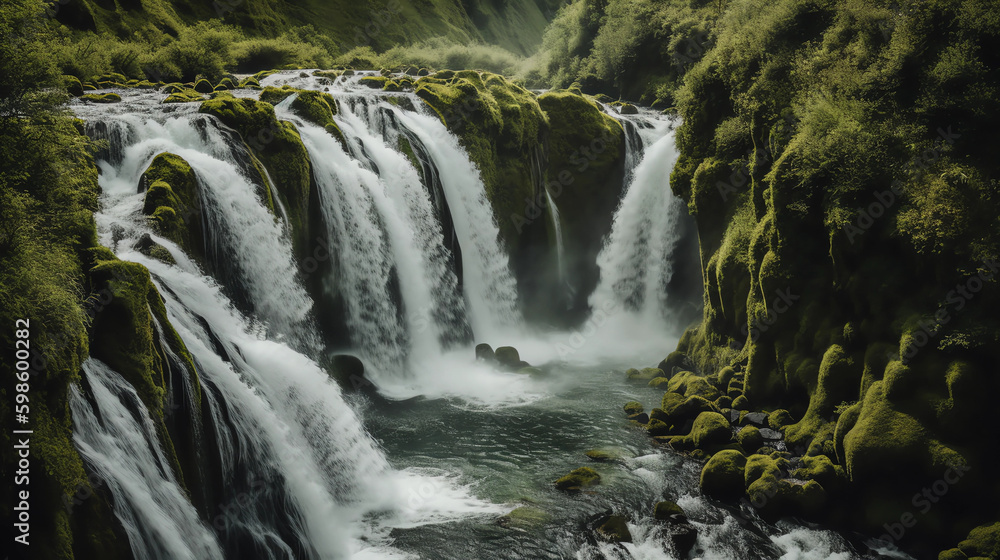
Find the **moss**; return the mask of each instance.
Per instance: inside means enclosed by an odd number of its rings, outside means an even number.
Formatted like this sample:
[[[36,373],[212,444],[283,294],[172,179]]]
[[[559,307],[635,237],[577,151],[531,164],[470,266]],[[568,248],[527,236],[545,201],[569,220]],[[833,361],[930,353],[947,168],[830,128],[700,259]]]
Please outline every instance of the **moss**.
[[[206,98],[192,89],[187,89],[171,93],[164,99],[163,103],[179,103],[200,102]]]
[[[744,473],[747,463],[746,457],[740,452],[733,450],[726,450],[713,455],[703,468],[700,478],[700,485],[703,492],[707,495],[721,499],[736,499],[744,494]]]
[[[375,89],[383,89],[384,86],[391,81],[389,78],[382,76],[367,76],[358,80],[359,85],[363,85]]]
[[[179,156],[166,152],[156,156],[142,176],[141,183],[148,186],[143,206],[143,213],[150,218],[158,233],[174,242],[195,260],[204,263],[205,246],[198,181],[193,170],[188,163]]]
[[[80,99],[96,103],[116,103],[121,102],[121,98],[119,94],[108,92],[110,93],[98,94],[87,94],[80,96]]]
[[[655,379],[663,377],[663,372],[657,368],[644,368],[640,370],[633,368],[626,371],[626,379],[630,381],[649,382]]]
[[[739,395],[733,400],[732,404],[732,408],[736,410],[745,411],[750,410],[750,405],[748,400],[745,395]]]
[[[621,452],[617,450],[595,449],[586,451],[585,454],[590,460],[597,462],[611,462],[621,460],[622,458]]]
[[[76,97],[84,96],[84,90],[83,85],[77,77],[73,76],[62,76],[63,85],[69,94]]]
[[[702,412],[696,418],[689,434],[675,439],[676,442],[686,447],[688,446],[705,450],[714,445],[722,445],[730,443],[732,439],[732,431],[728,420],[718,412]]]
[[[794,419],[788,411],[783,409],[779,409],[770,413],[768,419],[768,424],[770,428],[779,431],[783,429],[784,427],[794,423]]]
[[[632,536],[628,528],[625,517],[617,515],[611,515],[600,525],[596,528],[596,532],[604,541],[617,543],[626,542],[632,542]]]
[[[844,486],[847,481],[846,473],[841,465],[834,465],[830,458],[824,455],[808,456],[802,458],[803,466],[791,473],[792,477],[808,480],[814,480],[823,486],[823,488],[830,492],[835,492],[840,490]]]
[[[299,91],[290,87],[277,88],[272,86],[268,86],[262,90],[259,99],[263,102],[273,105],[277,105],[286,98],[294,94]]]
[[[1000,558],[1000,522],[989,525],[984,525],[976,528],[971,531],[966,539],[959,543],[958,548],[967,558]]]
[[[329,94],[315,91],[304,90],[299,92],[291,105],[292,110],[304,119],[324,128],[333,136],[339,140],[342,146],[346,146],[346,141],[340,129],[332,117],[338,113],[337,101]]]
[[[204,94],[212,93],[215,89],[209,81],[205,79],[200,79],[194,84],[193,88],[196,92]]]
[[[554,484],[557,489],[565,491],[578,491],[582,488],[588,487],[600,484],[601,477],[596,471],[588,467],[581,467],[558,479]]]
[[[684,510],[677,504],[671,501],[660,501],[655,504],[653,515],[654,519],[663,521],[667,520],[671,520],[675,518],[675,516],[686,517]]]
[[[753,426],[749,426],[741,429],[736,435],[737,441],[743,449],[749,453],[753,453],[760,449],[764,444],[764,440],[759,429]]]

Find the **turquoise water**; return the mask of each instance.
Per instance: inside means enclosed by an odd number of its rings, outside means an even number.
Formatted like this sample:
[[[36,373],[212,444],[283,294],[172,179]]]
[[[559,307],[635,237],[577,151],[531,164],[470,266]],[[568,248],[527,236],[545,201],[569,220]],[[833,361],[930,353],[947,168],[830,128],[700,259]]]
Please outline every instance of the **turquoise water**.
[[[692,558],[745,559],[771,558],[843,560],[860,557],[840,535],[787,523],[766,525],[749,512],[713,503],[700,496],[697,484],[701,463],[674,452],[657,448],[641,429],[629,424],[621,406],[632,399],[642,402],[647,411],[658,405],[663,392],[626,382],[623,374],[608,367],[557,369],[539,381],[534,402],[506,407],[476,407],[457,400],[414,400],[399,402],[368,402],[360,406],[365,425],[384,448],[394,468],[453,474],[478,498],[527,514],[528,519],[505,522],[500,513],[478,515],[460,521],[393,529],[394,548],[422,558],[480,558],[485,559],[614,558],[671,559],[679,557],[664,537],[664,527],[651,518],[654,504],[663,498],[678,501],[700,533]],[[627,517],[634,542],[620,546],[588,544],[583,524],[588,516],[610,509]],[[575,496],[557,491],[552,484],[559,477],[580,466],[590,466],[601,474],[601,484]],[[620,453],[622,460],[609,463],[593,463],[583,454],[592,448]],[[434,487],[414,490],[408,500],[436,500]]]

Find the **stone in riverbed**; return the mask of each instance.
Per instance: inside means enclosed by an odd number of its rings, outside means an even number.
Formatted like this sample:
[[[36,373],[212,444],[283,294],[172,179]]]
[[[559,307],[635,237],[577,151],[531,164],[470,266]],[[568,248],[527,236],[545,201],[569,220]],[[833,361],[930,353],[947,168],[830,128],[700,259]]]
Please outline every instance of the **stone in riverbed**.
[[[750,412],[742,417],[741,423],[744,425],[752,425],[763,428],[768,427],[768,417],[767,413],[761,412]]]
[[[631,415],[638,414],[644,412],[644,408],[642,404],[636,401],[630,401],[623,406],[626,415]]]
[[[697,529],[691,524],[686,522],[674,524],[668,530],[671,542],[673,543],[679,557],[686,558],[697,541]]]
[[[763,439],[769,441],[780,441],[783,439],[783,435],[779,432],[775,430],[768,428],[760,428],[759,432]]]
[[[560,478],[554,483],[557,489],[571,492],[578,491],[582,488],[600,484],[601,477],[596,471],[588,467],[581,467]]]
[[[747,460],[743,453],[733,450],[725,450],[715,454],[705,465],[700,476],[700,484],[703,492],[707,495],[721,499],[736,499],[743,495],[745,486],[744,477]]]
[[[641,413],[633,414],[626,417],[630,420],[637,422],[641,424],[648,424],[650,420],[649,415],[643,412]]]
[[[662,521],[669,521],[677,519],[679,517],[686,521],[686,515],[683,509],[677,504],[671,501],[662,501],[655,504],[654,509],[654,519]]]
[[[507,368],[516,370],[522,367],[518,351],[514,348],[509,346],[503,346],[496,348],[494,353],[496,361],[502,366]]]
[[[741,429],[736,436],[738,442],[743,449],[749,453],[753,453],[762,447],[764,444],[765,439],[758,428],[752,426],[748,426]]]
[[[476,359],[479,360],[492,363],[496,361],[494,350],[488,343],[479,343],[475,348]]]
[[[632,537],[627,525],[627,521],[623,516],[615,515],[609,509],[607,512],[590,517],[586,522],[587,529],[592,532],[593,536],[598,540],[606,542],[618,543],[625,542],[632,542]]]
[[[664,377],[663,371],[657,368],[644,368],[640,370],[633,368],[626,371],[626,380],[633,381],[649,382],[658,377]]]

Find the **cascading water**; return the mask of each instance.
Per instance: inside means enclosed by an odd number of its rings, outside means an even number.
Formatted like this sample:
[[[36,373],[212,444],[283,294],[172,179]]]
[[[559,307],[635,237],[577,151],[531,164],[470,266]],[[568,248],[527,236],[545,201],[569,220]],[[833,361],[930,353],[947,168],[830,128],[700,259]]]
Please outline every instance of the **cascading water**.
[[[666,322],[668,312],[666,287],[672,275],[672,256],[680,237],[679,223],[683,203],[670,190],[664,179],[669,175],[677,156],[672,135],[659,137],[645,152],[645,156],[636,167],[631,181],[616,213],[609,239],[598,257],[602,280],[591,298],[592,304],[609,300],[618,302],[628,311],[653,321]]]
[[[77,387],[71,387],[70,405],[74,421],[74,441],[82,455],[113,496],[116,514],[128,535],[135,557],[145,560],[212,560],[225,558],[215,536],[203,523],[174,476],[171,465],[159,443],[156,428],[134,388],[100,361],[90,359],[82,365],[93,403],[83,396]]]

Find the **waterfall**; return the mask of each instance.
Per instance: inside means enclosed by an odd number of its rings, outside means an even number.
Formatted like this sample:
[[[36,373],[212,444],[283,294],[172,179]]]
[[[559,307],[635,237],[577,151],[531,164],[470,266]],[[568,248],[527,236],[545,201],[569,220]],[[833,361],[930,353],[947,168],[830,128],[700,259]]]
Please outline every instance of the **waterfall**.
[[[160,445],[156,428],[134,388],[102,362],[91,358],[83,364],[84,377],[90,390],[93,405],[76,386],[71,386],[70,403],[74,426],[74,441],[83,457],[110,492],[115,504],[115,513],[127,533],[135,557],[144,560],[196,560],[223,559],[222,551],[214,535],[201,521],[173,474],[173,468]]]
[[[546,203],[553,229],[555,240],[558,280],[560,285],[570,289],[565,273],[565,262],[562,226],[558,209],[555,202],[547,189],[545,189]]]
[[[470,320],[476,340],[495,340],[521,328],[522,320],[517,305],[517,287],[509,266],[506,254],[500,244],[499,231],[491,206],[486,198],[485,189],[478,170],[458,142],[436,115],[412,113],[393,107],[395,115],[401,125],[419,139],[439,171],[441,184],[450,208],[456,232],[462,246],[463,279]]]
[[[124,525],[152,530],[172,524],[182,528],[169,546],[144,533],[131,536],[134,547],[148,550],[147,558],[202,558],[230,557],[335,559],[366,556],[393,556],[387,531],[396,526],[415,526],[503,510],[477,500],[449,474],[392,470],[333,381],[303,350],[309,349],[311,301],[297,278],[287,234],[266,207],[257,186],[241,172],[240,160],[227,144],[226,132],[213,117],[188,113],[139,117],[128,114],[90,116],[109,130],[127,130],[109,153],[122,153],[120,161],[101,160],[102,211],[96,215],[100,237],[123,259],[146,265],[163,297],[169,319],[192,356],[202,383],[205,446],[217,467],[217,503],[209,505],[211,533],[204,529],[210,548],[190,526],[200,523],[194,509],[179,490],[184,507],[146,493],[125,491],[113,504]],[[215,267],[210,277],[174,243],[154,234],[141,212],[143,194],[134,187],[153,156],[166,150],[185,158],[197,176],[205,222],[212,225],[211,243],[220,246],[215,257],[235,261],[235,268]],[[101,470],[103,456],[88,452],[93,430],[86,428],[87,401],[78,399],[74,411],[81,451],[93,469]],[[156,473],[175,485],[162,457],[131,453],[136,472]],[[170,253],[176,265],[141,255],[134,247],[143,234],[149,234]],[[392,197],[385,189],[355,225],[374,225]],[[413,490],[431,485],[439,490],[434,496],[407,501]],[[120,389],[129,385],[112,371],[100,379]],[[378,178],[355,163],[355,180]],[[138,514],[165,519],[162,523],[134,519]],[[153,445],[158,435],[148,430],[141,438]],[[334,151],[324,150],[316,162],[333,157]],[[126,405],[145,415],[142,402]],[[233,296],[246,298],[246,305],[238,305]],[[113,405],[100,400],[101,411]],[[307,138],[317,130],[303,129]]]
[[[100,160],[101,182],[105,195],[104,224],[129,220],[142,205],[143,193],[135,193],[142,174],[156,155],[165,152],[175,153],[189,163],[196,174],[205,235],[205,252],[214,273],[228,289],[231,297],[251,305],[256,316],[277,334],[307,345],[316,345],[308,328],[312,306],[309,296],[297,281],[297,268],[291,256],[291,242],[284,228],[261,202],[262,185],[255,184],[248,171],[250,156],[241,142],[235,142],[213,117],[191,113],[185,115],[158,119],[127,115],[91,123],[93,129],[128,129],[128,134],[118,133],[115,137],[129,141],[124,147],[112,142],[111,153],[121,153],[121,162]],[[114,238],[105,242],[113,248]]]
[[[679,226],[683,204],[671,191],[667,179],[678,156],[672,133],[661,136],[642,152],[641,161],[636,166],[629,184],[615,215],[610,236],[598,257],[602,280],[589,300],[593,308],[609,301],[622,305],[628,312],[662,325],[668,316],[667,287],[673,271],[672,256],[681,234]],[[629,150],[635,150],[636,146],[630,145]]]

